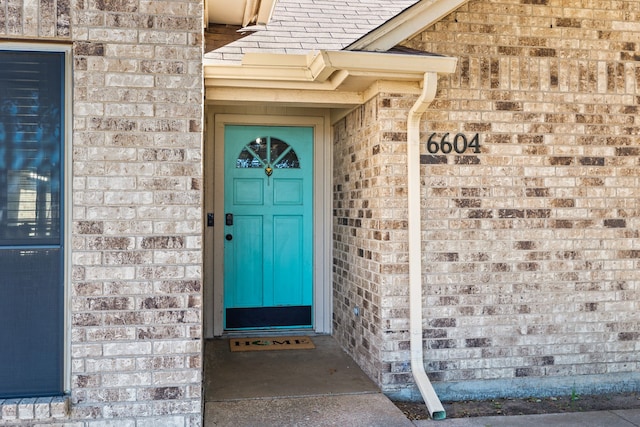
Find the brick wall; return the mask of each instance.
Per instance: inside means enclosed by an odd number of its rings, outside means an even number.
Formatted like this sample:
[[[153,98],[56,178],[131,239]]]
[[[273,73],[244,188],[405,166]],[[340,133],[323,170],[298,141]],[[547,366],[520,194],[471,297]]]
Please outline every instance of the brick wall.
[[[334,307],[334,335],[371,377],[380,385],[405,384],[412,378],[408,370],[408,296],[406,168],[406,113],[412,102],[401,95],[385,94],[375,98],[350,114],[334,126],[334,169],[333,173],[334,205],[333,231],[334,279],[333,291]]]
[[[637,389],[640,359],[638,311],[640,307],[640,287],[637,270],[640,265],[639,163],[640,121],[640,1],[474,0],[409,42],[408,47],[460,58],[456,74],[440,77],[438,97],[424,117],[421,147],[425,365],[442,398],[452,399]],[[409,373],[406,235],[406,170],[404,166],[407,111],[415,100],[386,94],[355,111],[336,125],[334,153],[334,328],[340,340],[387,393],[403,397],[419,398]],[[451,141],[458,132],[470,140],[478,133],[481,153],[428,153],[426,141],[435,131],[438,142],[447,131]],[[360,316],[353,316],[354,306],[365,307]]]
[[[640,287],[637,270],[640,263],[639,167],[640,103],[640,1],[585,1],[474,0],[407,44],[414,48],[459,57],[458,73],[440,79],[438,99],[424,118],[423,141],[433,132],[481,136],[481,154],[430,154],[422,147],[424,263],[427,366],[432,378],[438,381],[510,380],[515,391],[542,378],[557,389],[565,389],[578,382],[591,391],[606,390],[632,380],[640,361],[638,310],[640,306]]]
[[[374,190],[371,184],[373,165],[371,151],[378,142],[378,131],[375,121],[377,110],[376,102],[368,102],[333,127],[333,152],[334,158],[333,181],[333,298],[334,304],[333,327],[335,337],[369,375],[374,378],[378,377],[380,344],[376,331],[379,327],[380,317],[379,292],[380,270],[373,257],[379,254],[379,247],[372,238],[373,223],[371,205]],[[354,315],[354,309],[359,309],[359,316]]]
[[[15,1],[5,1],[0,4],[0,35],[4,38],[16,38],[35,39],[70,40],[70,26],[71,0],[52,0],[36,2],[27,0],[19,0]]]
[[[4,37],[37,42],[44,38],[73,43],[73,100],[72,181],[71,203],[66,208],[72,216],[71,244],[70,311],[71,394],[68,417],[40,415],[38,422],[74,425],[101,425],[103,419],[118,419],[118,426],[201,425],[202,309],[201,199],[202,195],[202,1],[98,1],[74,2],[60,1],[6,2],[0,5],[0,34]],[[8,422],[30,416],[18,406],[15,417],[7,405]]]

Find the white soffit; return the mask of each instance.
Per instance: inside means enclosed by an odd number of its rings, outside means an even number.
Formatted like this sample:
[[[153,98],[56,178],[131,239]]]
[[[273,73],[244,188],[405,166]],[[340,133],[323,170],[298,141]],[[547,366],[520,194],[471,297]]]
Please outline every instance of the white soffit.
[[[245,27],[259,25],[266,25],[269,21],[272,15],[277,0],[205,0],[205,12],[209,23],[218,24],[236,25]]]
[[[245,54],[241,64],[229,64],[204,60],[204,73],[207,102],[222,103],[243,103],[268,102],[292,105],[297,104],[338,107],[361,104],[375,94],[376,88],[391,87],[402,92],[419,93],[425,73],[454,73],[458,59],[444,56],[364,52],[334,51],[320,51],[304,55],[271,54],[251,53]]]
[[[402,42],[411,38],[430,26],[437,22],[464,4],[469,0],[423,0],[401,13],[384,24],[345,48],[345,50],[386,51]]]

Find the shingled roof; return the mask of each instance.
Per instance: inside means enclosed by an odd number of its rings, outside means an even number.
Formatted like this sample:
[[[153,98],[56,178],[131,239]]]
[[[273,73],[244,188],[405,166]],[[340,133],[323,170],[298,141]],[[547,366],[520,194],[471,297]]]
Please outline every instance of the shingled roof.
[[[420,1],[418,0],[278,0],[270,23],[263,29],[205,55],[208,60],[226,62],[239,62],[244,54],[251,52],[297,54],[305,54],[312,51],[325,50],[341,50]]]

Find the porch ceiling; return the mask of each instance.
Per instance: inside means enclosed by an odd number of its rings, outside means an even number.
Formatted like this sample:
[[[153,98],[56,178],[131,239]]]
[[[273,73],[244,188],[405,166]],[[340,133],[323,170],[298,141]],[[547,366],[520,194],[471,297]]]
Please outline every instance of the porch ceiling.
[[[271,103],[281,105],[343,108],[361,105],[380,91],[396,91],[404,93],[420,93],[422,82],[426,73],[454,73],[457,62],[457,58],[420,54],[358,52],[350,51],[318,51],[303,55],[246,53],[240,65],[204,60],[206,99],[208,103],[223,104]]]

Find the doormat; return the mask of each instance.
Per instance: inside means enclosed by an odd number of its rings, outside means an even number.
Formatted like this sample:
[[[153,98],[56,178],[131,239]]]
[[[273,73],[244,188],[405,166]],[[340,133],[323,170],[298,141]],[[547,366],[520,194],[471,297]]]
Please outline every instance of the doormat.
[[[316,347],[310,338],[305,336],[284,336],[282,337],[265,337],[243,338],[234,338],[229,340],[230,348],[231,352],[263,351],[274,350],[290,350],[313,349]]]

